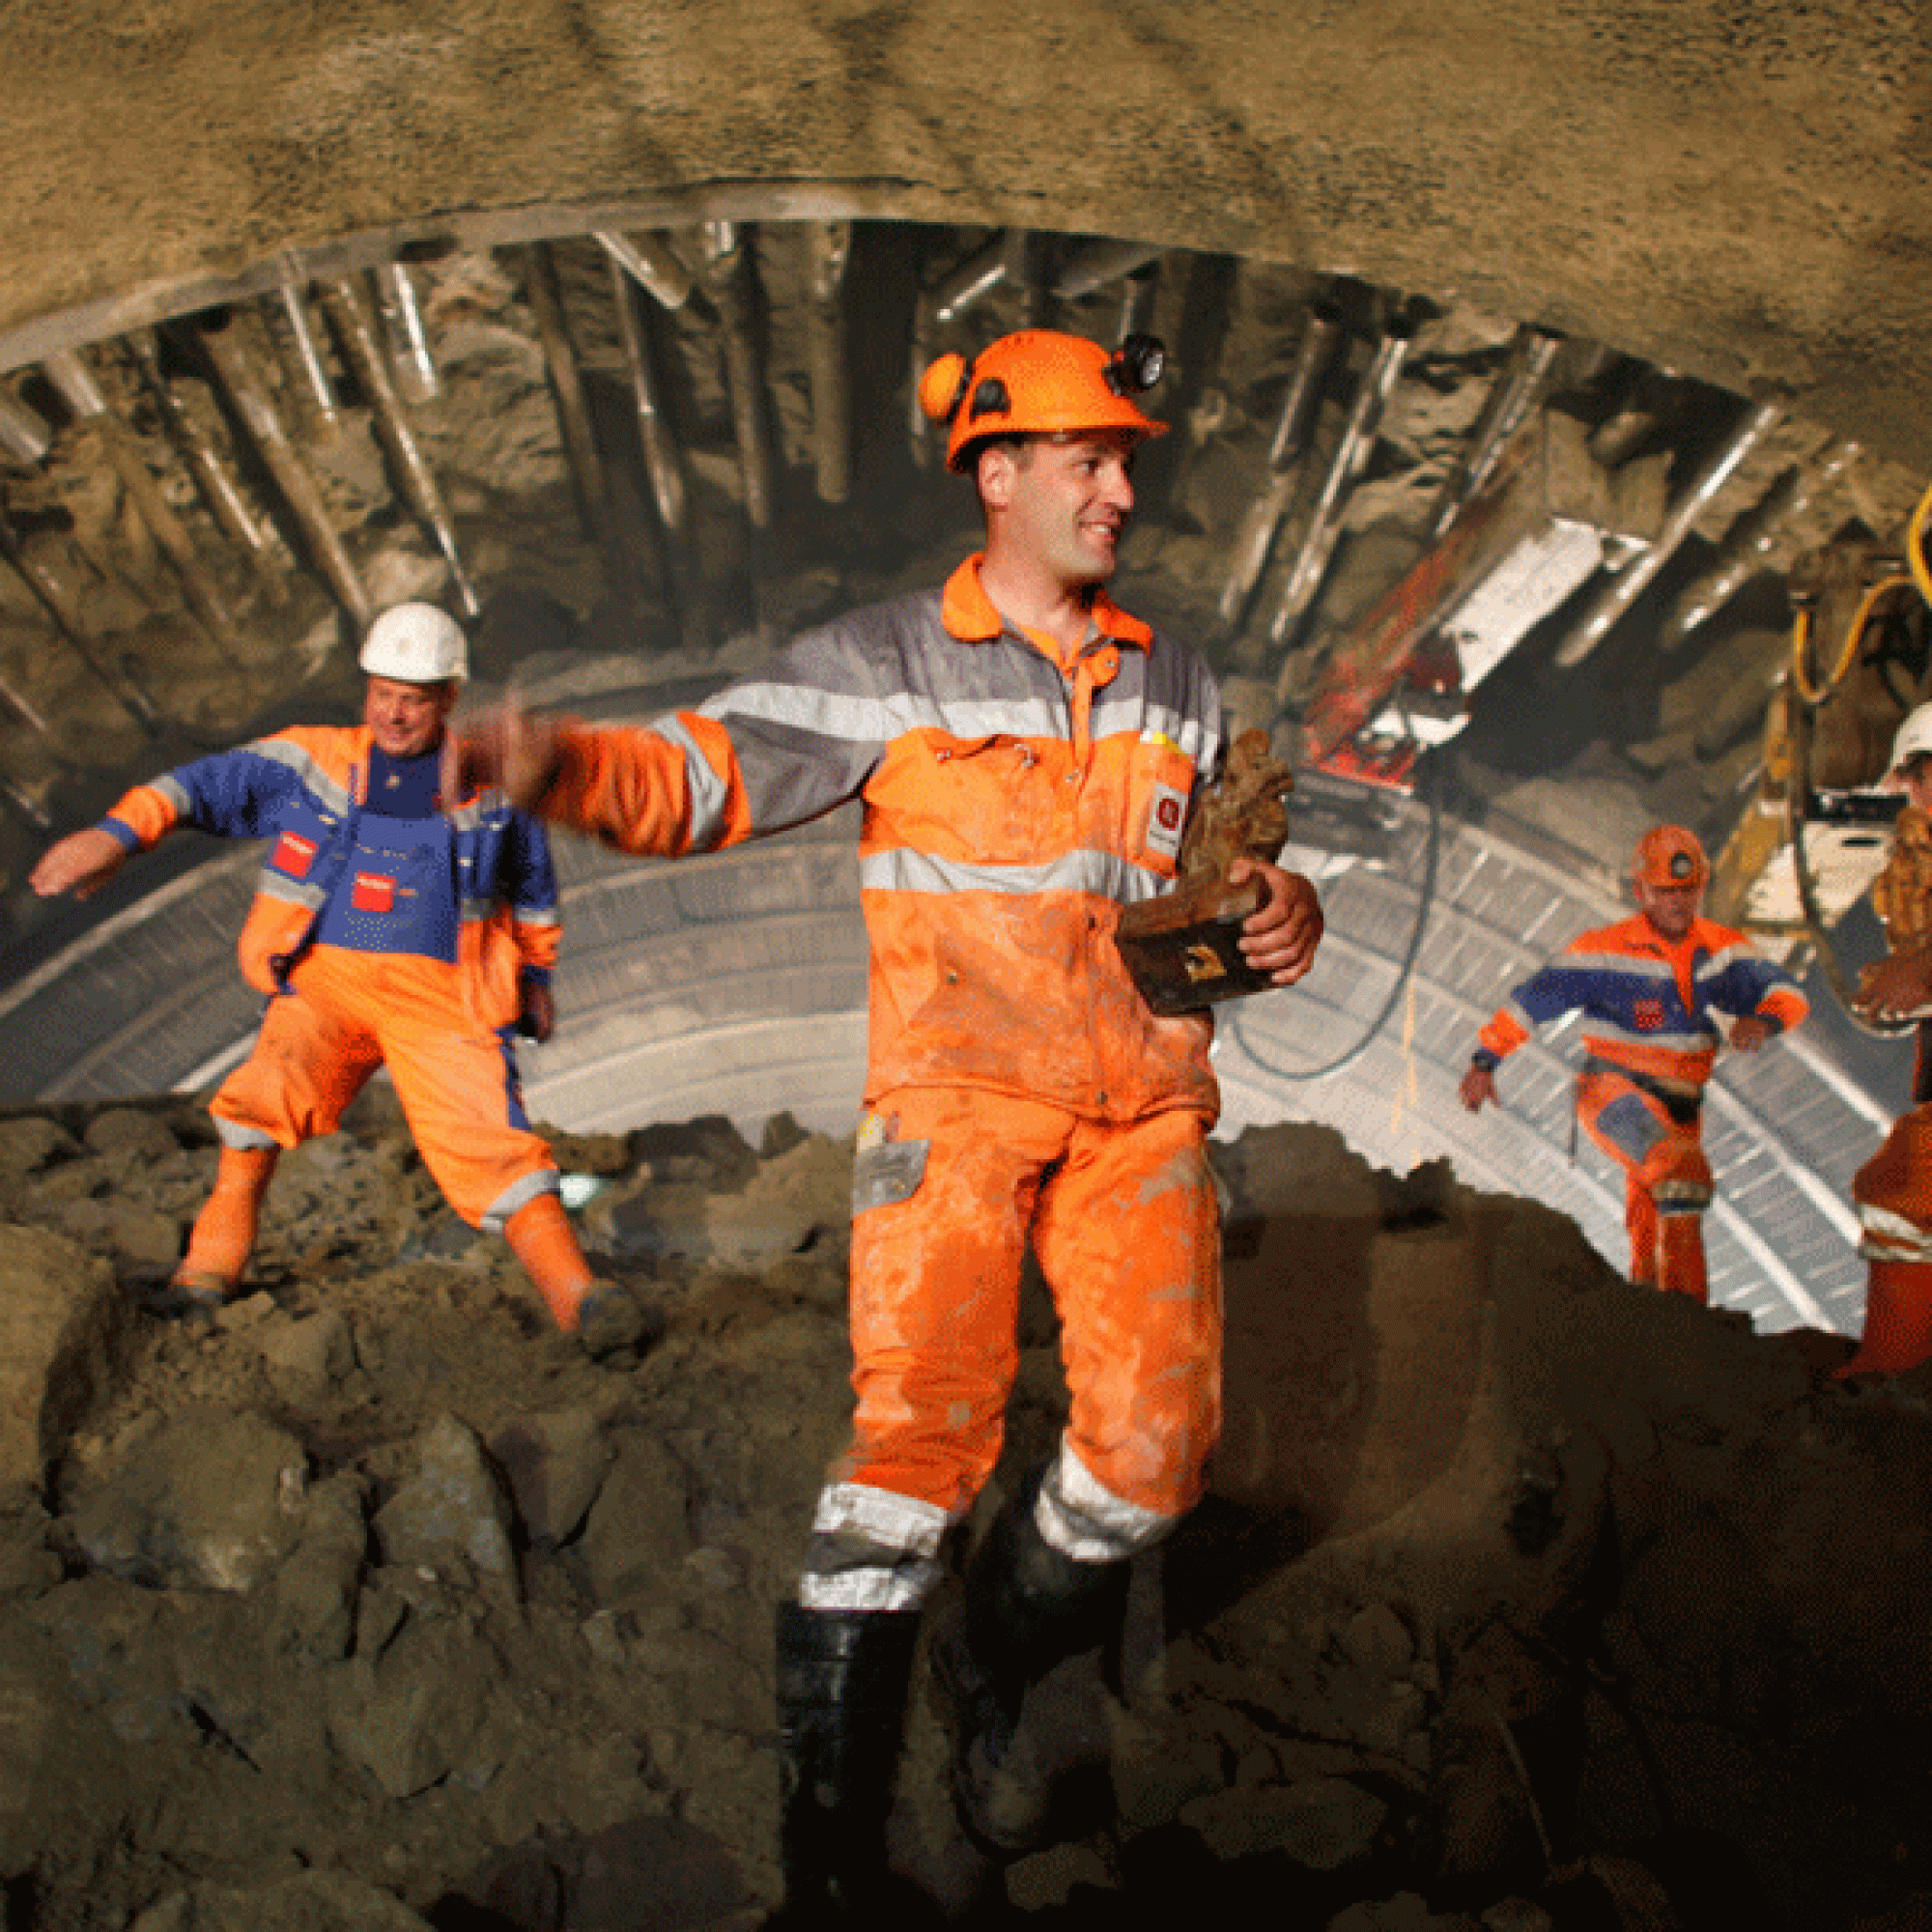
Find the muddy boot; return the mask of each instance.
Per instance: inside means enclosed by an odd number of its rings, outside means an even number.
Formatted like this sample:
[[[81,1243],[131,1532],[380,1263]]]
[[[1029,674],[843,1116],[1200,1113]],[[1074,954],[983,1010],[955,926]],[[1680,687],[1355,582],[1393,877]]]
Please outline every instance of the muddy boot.
[[[1118,1625],[1123,1605],[1127,1568],[1123,1562],[1090,1563],[1074,1560],[1046,1543],[1036,1522],[1037,1477],[1001,1512],[969,1568],[961,1617],[935,1644],[935,1665],[954,1709],[956,1726],[952,1771],[954,1803],[964,1831],[986,1853],[1009,1861],[1039,1848],[1047,1839],[1059,1768],[1048,1739],[1029,1735],[1020,1722],[1027,1692],[1064,1660],[1105,1641]]]
[[[787,1899],[776,1922],[788,1926],[907,1925],[922,1922],[916,1896],[888,1872],[885,1841],[920,1620],[916,1610],[821,1610],[784,1602],[777,1610],[777,1682],[781,1790],[781,1857]]]

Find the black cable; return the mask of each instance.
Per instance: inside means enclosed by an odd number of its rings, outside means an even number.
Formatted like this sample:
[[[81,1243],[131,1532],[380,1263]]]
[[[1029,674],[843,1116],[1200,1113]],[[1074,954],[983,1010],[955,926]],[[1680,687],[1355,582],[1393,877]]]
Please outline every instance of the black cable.
[[[1379,1035],[1404,996],[1421,950],[1433,909],[1438,863],[1443,798],[1447,785],[1448,753],[1440,750],[1428,798],[1430,813],[1426,861],[1415,923],[1395,980],[1384,1003],[1360,1038],[1336,1059],[1311,1069],[1291,1069],[1280,1065],[1256,1050],[1237,1014],[1229,1016],[1228,1032],[1244,1054],[1266,1073],[1290,1082],[1306,1083],[1332,1077],[1359,1060]]]

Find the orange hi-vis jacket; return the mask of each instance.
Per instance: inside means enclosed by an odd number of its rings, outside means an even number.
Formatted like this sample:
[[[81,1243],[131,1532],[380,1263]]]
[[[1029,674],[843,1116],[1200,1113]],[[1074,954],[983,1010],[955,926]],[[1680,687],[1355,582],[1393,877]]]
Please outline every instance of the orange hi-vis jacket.
[[[1508,1002],[1482,1030],[1476,1063],[1491,1067],[1525,1041],[1537,1026],[1580,1008],[1585,1050],[1592,1061],[1626,1073],[1642,1085],[1660,1083],[1690,1096],[1700,1091],[1710,1076],[1720,1036],[1712,1012],[1763,1017],[1778,1032],[1799,1024],[1808,1011],[1808,1003],[1788,973],[1753,951],[1744,933],[1698,917],[1681,941],[1670,942],[1642,914],[1580,935],[1553,961],[1514,989]]]
[[[366,793],[372,734],[359,727],[297,727],[192,762],[123,795],[102,823],[130,848],[150,848],[179,823],[226,837],[273,837],[237,949],[249,984],[270,995],[286,989],[287,975],[311,944],[320,914],[340,881],[355,845],[355,821]],[[449,813],[458,923],[456,960],[466,1017],[490,1030],[513,1024],[522,1010],[525,979],[547,979],[559,948],[560,928],[554,875],[543,828],[493,788],[479,793]]]
[[[559,775],[538,810],[630,852],[672,856],[726,846],[820,816],[854,796],[864,800],[860,887],[870,945],[868,1103],[900,1087],[977,1087],[1045,1101],[1087,1117],[1125,1121],[1175,1106],[1219,1111],[1204,1017],[1155,1018],[1129,979],[1112,939],[1121,906],[1159,894],[1172,882],[1193,787],[1215,764],[1222,747],[1218,689],[1199,657],[1096,596],[1089,638],[1065,668],[1043,644],[1003,623],[980,584],[976,555],[944,585],[855,612],[795,639],[770,670],[643,729],[567,729]]]

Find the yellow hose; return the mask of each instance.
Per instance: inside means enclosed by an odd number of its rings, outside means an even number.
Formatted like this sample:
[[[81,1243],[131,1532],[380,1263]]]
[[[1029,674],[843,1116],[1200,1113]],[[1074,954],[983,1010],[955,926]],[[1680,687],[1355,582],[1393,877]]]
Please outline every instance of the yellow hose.
[[[1928,520],[1932,520],[1932,488],[1928,488],[1916,509],[1909,525],[1907,542],[1907,559],[1913,579],[1928,605],[1932,605],[1932,569],[1928,569],[1924,554],[1924,532]]]
[[[1888,577],[1867,589],[1850,624],[1837,661],[1822,686],[1813,688],[1808,673],[1810,616],[1808,610],[1799,609],[1794,621],[1792,675],[1795,687],[1805,703],[1815,708],[1843,680],[1856,660],[1857,650],[1879,599],[1890,591],[1917,584],[1932,604],[1932,578],[1918,554],[1917,516],[1908,546],[1914,558],[1915,575]],[[1920,504],[1921,515],[1932,505],[1932,491]]]

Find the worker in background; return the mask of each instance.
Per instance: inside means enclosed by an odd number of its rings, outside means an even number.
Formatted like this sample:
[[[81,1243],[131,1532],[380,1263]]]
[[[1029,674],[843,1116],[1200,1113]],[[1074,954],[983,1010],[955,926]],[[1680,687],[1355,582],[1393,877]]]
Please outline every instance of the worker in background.
[[[1749,1053],[1805,1017],[1809,1005],[1787,972],[1755,953],[1743,934],[1700,916],[1710,865],[1696,837],[1683,827],[1654,826],[1637,843],[1632,872],[1637,916],[1577,937],[1557,959],[1514,989],[1507,1003],[1483,1029],[1459,1093],[1472,1114],[1497,1098],[1494,1069],[1541,1025],[1580,1009],[1586,1056],[1577,1083],[1577,1118],[1594,1142],[1624,1168],[1632,1281],[1708,1300],[1701,1220],[1713,1195],[1713,1178],[1701,1147],[1701,1101],[1721,1038],[1718,1013],[1733,1016],[1729,1044]]]
[[[796,1600],[781,1605],[777,1628],[784,1881],[795,1913],[886,1923],[885,1829],[922,1606],[941,1577],[941,1543],[971,1508],[996,1463],[1017,1359],[1018,1283],[1030,1238],[1059,1306],[1072,1411],[1056,1455],[1009,1499],[969,1565],[962,1626],[946,1640],[942,1677],[955,1707],[953,1792],[968,1832],[998,1857],[1030,1849],[1043,1828],[1046,1785],[1020,1774],[1013,1743],[1025,1691],[1116,1613],[1128,1558],[1168,1534],[1195,1501],[1219,1422],[1221,1327],[1217,1203],[1204,1144],[1219,1109],[1206,1016],[1155,1017],[1112,944],[1122,903],[1159,895],[1174,879],[1187,805],[1222,750],[1218,690],[1197,654],[1117,607],[1105,593],[1133,507],[1135,448],[1165,429],[1137,406],[1159,346],[1140,337],[1114,352],[1071,335],[1035,329],[932,364],[920,387],[927,414],[950,425],[948,467],[977,480],[986,545],[938,587],[860,611],[798,638],[765,672],[646,729],[590,729],[507,711],[460,743],[465,763],[549,816],[630,852],[671,856],[714,850],[864,800],[859,874],[870,946],[869,1065],[855,1158],[851,1309],[856,1407],[851,1443],[820,1494]],[[1322,925],[1313,887],[1274,866],[1237,859],[1231,877],[1261,876],[1267,895],[1239,940],[1248,961],[1285,986],[1310,969]]]
[[[555,1021],[550,973],[560,938],[555,888],[544,828],[493,792],[445,801],[438,793],[445,722],[467,672],[467,643],[456,622],[436,606],[404,603],[376,618],[359,654],[367,681],[360,727],[296,727],[190,763],[127,793],[99,825],[57,841],[30,875],[39,895],[90,894],[180,824],[220,836],[272,838],[238,949],[244,978],[270,998],[252,1056],[224,1082],[211,1105],[221,1145],[215,1188],[195,1225],[165,1307],[214,1310],[237,1293],[255,1241],[260,1209],[281,1151],[335,1129],[345,1109],[379,1066],[386,1065],[420,1152],[450,1204],[470,1225],[501,1230],[559,1325],[597,1347],[635,1338],[640,1313],[614,1286],[599,1293],[558,1199],[555,1162],[524,1115],[512,1042],[517,1032],[545,1040]]]
[[[1862,1230],[1861,1251],[1869,1265],[1862,1341],[1838,1375],[1895,1374],[1932,1357],[1932,1060],[1924,1012],[1932,1007],[1932,702],[1916,707],[1901,724],[1892,749],[1888,784],[1907,794],[1885,869],[1873,884],[1872,902],[1886,931],[1890,956],[1864,969],[1856,1007],[1878,1022],[1919,1019],[1911,1110],[1897,1120],[1879,1151],[1854,1178],[1853,1194]]]

